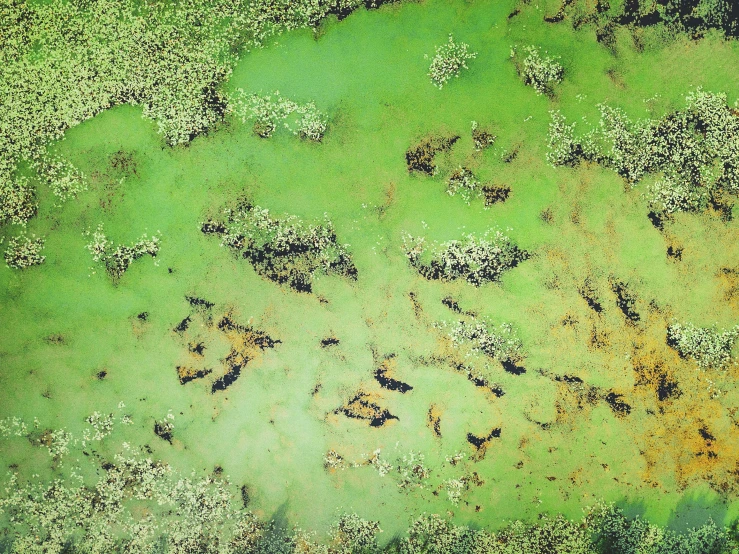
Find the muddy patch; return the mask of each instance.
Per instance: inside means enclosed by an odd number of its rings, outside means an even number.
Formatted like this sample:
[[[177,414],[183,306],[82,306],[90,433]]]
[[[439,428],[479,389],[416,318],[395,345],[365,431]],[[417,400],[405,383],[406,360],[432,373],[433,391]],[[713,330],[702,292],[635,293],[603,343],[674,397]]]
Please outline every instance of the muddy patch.
[[[407,167],[409,172],[419,172],[428,175],[434,175],[436,168],[434,161],[435,156],[439,153],[449,151],[460,137],[456,134],[451,136],[433,136],[425,138],[417,144],[411,147],[406,151],[405,156]]]
[[[355,396],[342,406],[336,409],[333,413],[338,414],[342,414],[349,418],[367,421],[371,427],[381,427],[391,420],[400,420],[397,416],[392,415],[388,410],[380,407],[375,401],[379,398],[375,395],[360,391]]]

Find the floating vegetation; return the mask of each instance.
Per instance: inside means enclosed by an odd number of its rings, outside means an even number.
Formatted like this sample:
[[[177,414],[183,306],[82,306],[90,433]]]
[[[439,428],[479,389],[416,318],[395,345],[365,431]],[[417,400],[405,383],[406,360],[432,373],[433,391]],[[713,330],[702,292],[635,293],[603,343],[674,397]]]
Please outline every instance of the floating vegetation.
[[[732,348],[739,334],[739,325],[727,330],[719,331],[716,327],[702,328],[689,323],[674,323],[667,328],[667,344],[676,350],[681,356],[694,360],[701,369],[725,369],[732,360]]]
[[[480,127],[477,121],[471,121],[471,134],[475,150],[480,151],[493,146],[497,138],[497,137],[490,132]]]
[[[737,196],[739,190],[739,118],[733,109],[728,106],[726,95],[710,93],[699,89],[686,97],[686,109],[667,114],[662,119],[631,121],[623,111],[604,105],[600,105],[601,117],[599,127],[578,138],[574,136],[575,124],[567,124],[563,115],[553,111],[550,127],[548,160],[555,165],[576,165],[582,160],[591,160],[614,169],[630,184],[635,184],[648,174],[660,173],[661,177],[651,184],[645,194],[651,211],[650,217],[658,228],[676,212],[702,212],[713,206],[725,218],[730,216],[730,210],[724,209],[727,196]]]
[[[507,362],[513,364],[521,361],[524,357],[524,348],[512,325],[507,323],[500,324],[497,329],[484,322],[472,320],[472,322],[460,321],[453,325],[448,334],[454,347],[463,350],[466,358],[479,353],[491,359],[498,361],[502,363]]]
[[[477,56],[477,53],[470,51],[470,46],[464,42],[456,43],[450,33],[447,43],[436,47],[436,52],[431,62],[428,75],[431,79],[432,83],[440,89],[452,78],[458,78],[462,69],[468,69],[467,62]]]
[[[6,248],[4,255],[5,262],[8,267],[16,269],[24,269],[33,266],[42,264],[45,260],[45,256],[41,255],[45,242],[44,238],[31,235],[21,234],[10,239]]]
[[[149,238],[145,234],[131,246],[121,245],[114,247],[114,243],[107,238],[103,231],[103,227],[101,223],[95,232],[86,232],[87,237],[91,235],[91,240],[85,247],[91,252],[94,261],[102,263],[109,276],[115,281],[121,278],[132,262],[146,255],[155,258],[159,250],[160,238],[156,235]]]
[[[297,292],[312,292],[313,281],[316,274],[337,275],[355,280],[358,274],[346,246],[339,244],[331,223],[327,218],[323,224],[316,225],[306,223],[292,215],[279,219],[271,218],[269,210],[243,203],[236,208],[224,210],[225,222],[209,220],[200,226],[204,234],[217,234],[221,236],[221,245],[229,247],[249,261],[259,275],[279,284],[285,284]]]
[[[511,57],[516,65],[517,71],[526,86],[531,86],[538,94],[552,96],[554,85],[561,83],[564,73],[564,68],[554,57],[542,56],[540,49],[534,46],[527,46],[522,49],[523,53],[519,54],[517,47],[513,47],[511,51]]]
[[[58,158],[43,158],[37,168],[40,177],[50,188],[52,192],[58,199],[62,203],[75,198],[79,194],[87,189],[82,172],[69,162]]]
[[[267,96],[260,96],[256,94],[248,94],[239,88],[236,93],[230,100],[230,110],[245,124],[247,120],[254,121],[254,133],[263,138],[271,137],[279,125],[302,138],[317,142],[321,141],[326,130],[327,124],[326,116],[318,110],[313,102],[300,104],[284,98],[277,92]]]
[[[488,282],[499,281],[504,272],[515,267],[530,256],[527,251],[521,249],[500,231],[490,231],[479,237],[472,234],[466,235],[462,241],[454,240],[439,244],[435,243],[431,248],[427,248],[424,237],[414,237],[408,234],[403,237],[403,247],[407,257],[413,267],[426,279],[450,281],[462,279],[475,286],[480,286]]]

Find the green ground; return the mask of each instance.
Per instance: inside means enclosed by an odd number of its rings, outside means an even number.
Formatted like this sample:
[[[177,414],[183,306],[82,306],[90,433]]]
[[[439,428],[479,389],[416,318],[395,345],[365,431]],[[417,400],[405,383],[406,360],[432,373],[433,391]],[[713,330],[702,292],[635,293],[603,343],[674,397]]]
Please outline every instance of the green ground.
[[[709,518],[727,526],[739,516],[737,465],[739,446],[737,368],[701,371],[665,345],[665,328],[673,319],[728,328],[739,321],[739,306],[721,269],[737,267],[737,221],[722,221],[713,214],[679,214],[662,234],[648,221],[644,182],[629,190],[614,171],[594,165],[555,169],[546,163],[549,110],[559,109],[571,120],[598,120],[597,103],[619,106],[634,118],[659,116],[685,106],[685,96],[697,87],[727,94],[730,106],[739,96],[739,45],[712,34],[697,42],[681,37],[638,53],[627,31],[618,31],[617,56],[596,42],[592,30],[542,23],[543,9],[531,4],[509,20],[514,1],[430,1],[357,11],[341,22],[332,16],[319,29],[288,32],[261,50],[243,55],[224,87],[312,102],[330,118],[324,141],[315,144],[282,131],[265,140],[254,135],[252,127],[231,117],[185,146],[168,147],[138,107],[116,106],[69,130],[52,149],[84,172],[90,189],[59,209],[48,189],[38,185],[39,214],[27,224],[29,232],[47,236],[44,265],[21,271],[0,267],[0,417],[15,416],[78,434],[93,411],[130,414],[134,422],[94,448],[104,458],[125,442],[150,445],[154,456],[187,473],[209,474],[218,465],[233,483],[249,485],[251,510],[268,518],[277,512],[302,528],[324,530],[344,510],[379,521],[388,539],[422,511],[449,516],[456,523],[495,529],[514,519],[533,520],[541,511],[579,517],[583,508],[603,498],[659,524],[685,530]],[[278,214],[319,222],[327,213],[357,266],[358,280],[322,276],[307,295],[270,283],[199,227],[241,196]],[[443,242],[498,227],[533,256],[495,282],[481,286],[425,280],[408,264],[401,246],[404,232]],[[506,393],[499,398],[476,387],[447,361],[456,355],[435,324],[464,318],[441,303],[450,295],[463,311],[514,325],[526,351],[526,374],[513,375],[494,364],[490,379]],[[228,313],[282,341],[253,359],[230,388],[211,394],[209,377],[181,385],[175,367],[189,362],[188,341],[203,341],[216,375],[229,346],[186,301],[187,294],[214,302],[213,317]],[[100,224],[115,243],[132,243],[144,233],[162,233],[159,255],[135,261],[116,284],[92,260],[84,233]],[[531,44],[561,57],[566,76],[551,99],[523,85],[510,58],[511,46]],[[423,454],[431,475],[424,489],[400,490],[396,471],[382,477],[371,465],[326,471],[323,458],[331,448],[349,462],[364,462],[377,448],[390,463],[412,451]],[[446,194],[446,178],[462,163],[486,182],[509,185],[510,198],[487,209]],[[461,76],[439,90],[428,81],[428,58],[450,33],[478,53]],[[438,175],[408,174],[404,152],[430,133],[462,136],[448,153],[437,156]],[[14,438],[0,449],[3,468],[17,463],[20,477],[48,476],[48,453]],[[397,418],[378,428],[334,412],[362,389]],[[629,285],[642,320],[627,325],[608,283],[611,276]],[[381,388],[372,375],[385,357],[394,354],[393,377],[414,387],[405,394]],[[679,385],[681,396],[660,401],[648,369],[662,364]],[[449,501],[443,483],[475,471],[481,482],[465,491],[457,507]],[[493,148],[475,152],[469,130],[473,119],[499,136]],[[502,431],[477,462],[466,434],[485,435],[498,426]],[[577,376],[601,396],[589,404],[556,376]],[[172,445],[153,434],[153,424],[170,410],[176,416]],[[595,314],[577,291],[589,276],[604,307]],[[619,417],[602,398],[610,391],[623,395],[632,412]],[[427,423],[432,404],[440,418],[440,438]],[[194,314],[187,336],[172,330],[188,314]],[[122,151],[132,160],[126,168],[112,167],[115,154]],[[444,460],[459,451],[469,458],[454,467]],[[668,258],[666,249],[682,246],[682,261]],[[337,346],[320,347],[325,337],[339,338]],[[708,428],[714,440],[706,444],[700,429]],[[594,333],[605,337],[599,347],[590,340]]]

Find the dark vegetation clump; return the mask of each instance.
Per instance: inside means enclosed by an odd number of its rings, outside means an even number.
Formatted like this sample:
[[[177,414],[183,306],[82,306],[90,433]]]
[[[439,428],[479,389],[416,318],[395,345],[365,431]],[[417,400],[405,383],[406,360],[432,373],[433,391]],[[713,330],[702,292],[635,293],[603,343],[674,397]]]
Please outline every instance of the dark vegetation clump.
[[[407,150],[405,156],[408,169],[409,172],[418,172],[433,175],[436,169],[434,161],[435,156],[439,153],[448,151],[460,137],[453,134],[453,136],[435,136],[426,138],[416,145]]]
[[[623,395],[612,392],[609,392],[604,398],[615,415],[622,417],[629,415],[631,411],[631,406],[622,400]]]
[[[337,345],[341,342],[338,338],[332,337],[327,337],[321,340],[321,346],[322,348],[326,348],[332,346]]]
[[[387,409],[381,408],[378,404],[373,401],[373,397],[369,394],[361,391],[345,404],[334,411],[335,414],[342,414],[350,418],[368,421],[371,427],[381,427],[389,420],[398,420],[399,418],[391,414]]]
[[[501,203],[506,201],[510,195],[511,189],[508,185],[486,185],[481,188],[485,203],[486,206],[490,206],[497,203]]]
[[[386,362],[376,369],[374,374],[375,380],[379,383],[381,387],[392,391],[396,391],[404,394],[414,388],[410,385],[396,379],[391,376],[391,365]]]
[[[616,296],[616,304],[629,323],[637,323],[640,319],[640,315],[635,311],[636,297],[628,289],[626,284],[618,280],[612,280],[611,287]]]
[[[719,30],[727,37],[739,37],[739,6],[736,2],[723,0],[631,0],[620,2],[601,0],[592,1],[584,0],[562,0],[556,12],[545,15],[544,20],[549,23],[558,23],[568,19],[575,29],[588,25],[594,26],[598,41],[611,48],[615,40],[615,29],[619,27],[636,28],[663,25],[676,32],[685,33],[697,40],[711,30]]]
[[[408,235],[404,236],[404,248],[408,259],[413,267],[426,279],[448,281],[463,279],[472,285],[479,286],[492,281],[499,281],[503,273],[529,258],[529,253],[521,249],[506,236],[499,231],[494,231],[479,237],[469,234],[462,241],[454,240],[435,245],[430,250],[425,244],[425,239]]]
[[[357,276],[357,270],[345,245],[339,244],[331,222],[327,220],[319,225],[308,224],[294,216],[287,216],[281,219],[272,218],[267,210],[244,202],[234,209],[225,209],[226,221],[207,221],[200,226],[204,234],[217,234],[221,236],[222,243],[250,262],[258,274],[278,284],[284,284],[299,292],[312,292],[314,274],[337,275],[354,280]]]
[[[154,425],[154,431],[157,436],[166,441],[172,444],[173,438],[173,434],[174,426],[169,419],[165,419],[156,421]]]

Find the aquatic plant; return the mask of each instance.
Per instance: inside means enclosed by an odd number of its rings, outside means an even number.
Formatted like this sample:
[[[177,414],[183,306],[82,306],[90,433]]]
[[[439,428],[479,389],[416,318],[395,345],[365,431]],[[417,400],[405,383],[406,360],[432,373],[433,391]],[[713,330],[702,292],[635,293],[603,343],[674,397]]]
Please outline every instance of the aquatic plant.
[[[282,218],[273,218],[268,210],[248,203],[242,203],[235,208],[224,209],[225,221],[208,221],[201,225],[202,232],[207,234],[214,233],[221,236],[221,245],[229,247],[250,261],[257,273],[279,284],[287,284],[296,291],[311,292],[313,279],[316,274],[335,275],[356,279],[356,270],[346,246],[339,244],[331,222],[327,219],[321,224],[308,224],[291,214]]]
[[[382,530],[379,525],[379,522],[366,520],[354,513],[344,513],[339,518],[337,522],[330,527],[329,534],[333,543],[330,549],[331,554],[365,554],[378,553],[382,551],[377,544],[376,537]]]
[[[7,176],[2,174],[2,168],[0,165],[0,225],[11,223],[17,225],[25,226],[28,220],[36,214],[38,206],[36,201],[34,189],[29,186],[27,180],[23,177],[18,177],[12,180]]]
[[[739,335],[739,325],[727,330],[720,332],[714,327],[704,328],[696,326],[690,323],[676,323],[669,326],[667,330],[667,343],[678,351],[681,356],[693,359],[701,369],[725,369],[731,360],[733,346]]]
[[[85,246],[91,253],[95,262],[101,262],[104,266],[106,271],[114,280],[118,280],[125,272],[132,262],[146,255],[156,257],[159,250],[160,238],[155,235],[150,238],[145,234],[131,246],[121,245],[114,247],[113,242],[108,239],[103,231],[103,227],[101,223],[93,233],[87,232],[86,235],[91,235],[91,241]]]
[[[453,77],[458,78],[462,69],[468,69],[467,61],[475,58],[478,53],[470,51],[470,46],[465,43],[459,43],[455,42],[453,37],[450,33],[447,43],[436,47],[436,52],[430,64],[428,75],[431,79],[432,83],[440,89]]]
[[[469,205],[472,200],[478,197],[482,196],[482,187],[480,182],[474,174],[469,169],[460,166],[449,178],[447,186],[447,193],[451,196],[459,196]]]
[[[75,198],[80,193],[87,190],[87,186],[84,182],[84,176],[81,171],[68,161],[58,158],[43,158],[37,165],[37,170],[41,179],[50,187],[52,192],[58,199],[62,203]]]
[[[538,94],[552,95],[554,86],[563,80],[564,68],[557,60],[557,58],[541,55],[540,49],[534,46],[528,46],[523,48],[525,54],[523,58],[519,60],[520,56],[517,51],[516,46],[511,49],[511,57],[516,62],[517,70],[524,83],[529,86],[533,87]]]
[[[4,258],[7,266],[16,269],[22,269],[41,264],[45,261],[45,256],[41,255],[45,242],[44,238],[33,235],[30,237],[23,233],[10,239],[4,254]]]
[[[451,280],[463,279],[475,286],[480,286],[488,282],[499,280],[503,272],[515,267],[529,257],[529,253],[521,249],[499,230],[492,230],[479,237],[469,233],[461,240],[454,240],[427,247],[424,237],[416,237],[406,234],[403,238],[403,248],[410,263],[421,275],[430,280]]]
[[[254,121],[254,132],[263,138],[271,137],[280,124],[294,134],[316,142],[320,142],[326,130],[327,124],[326,116],[318,110],[313,102],[302,104],[284,98],[277,92],[267,96],[260,96],[256,94],[248,94],[239,88],[236,93],[230,97],[230,104],[229,109],[244,123],[248,120]],[[300,116],[296,118],[293,114]]]
[[[707,92],[699,89],[686,96],[686,107],[682,110],[667,114],[661,119],[632,121],[622,110],[604,105],[599,106],[601,114],[599,126],[577,139],[574,135],[575,123],[568,124],[560,112],[551,112],[548,159],[552,164],[574,166],[583,160],[591,160],[614,169],[632,186],[649,174],[659,173],[662,177],[650,185],[645,193],[650,209],[663,220],[678,212],[701,212],[709,206],[719,206],[721,194],[736,196],[739,192],[739,117],[727,104],[726,95]]]
[[[480,353],[492,359],[502,362],[516,362],[521,360],[524,356],[523,344],[517,335],[512,325],[508,323],[502,323],[496,328],[485,322],[474,320],[472,321],[459,321],[452,325],[448,333],[454,347],[459,348],[464,348],[467,356]]]

